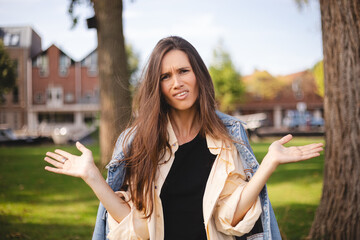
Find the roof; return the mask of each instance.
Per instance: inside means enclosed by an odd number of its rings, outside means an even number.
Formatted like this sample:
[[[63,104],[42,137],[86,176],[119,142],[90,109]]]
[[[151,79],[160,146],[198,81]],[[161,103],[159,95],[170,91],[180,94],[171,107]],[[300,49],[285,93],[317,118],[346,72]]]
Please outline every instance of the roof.
[[[268,110],[273,109],[275,105],[278,106],[289,109],[293,108],[299,102],[304,102],[311,108],[318,108],[323,106],[323,98],[316,93],[317,86],[312,72],[308,70],[303,71],[287,75],[274,77],[269,73],[265,71],[255,71],[252,75],[246,76],[243,78],[246,88],[246,93],[243,102],[237,105],[241,109],[255,110],[258,109]]]
[[[52,44],[45,50],[44,50],[33,57],[33,59],[37,58],[38,56],[45,55],[49,49],[53,47],[57,48],[60,52],[62,54],[70,58],[71,62],[71,63],[75,63],[76,61],[73,59],[67,54],[62,50],[54,44]]]

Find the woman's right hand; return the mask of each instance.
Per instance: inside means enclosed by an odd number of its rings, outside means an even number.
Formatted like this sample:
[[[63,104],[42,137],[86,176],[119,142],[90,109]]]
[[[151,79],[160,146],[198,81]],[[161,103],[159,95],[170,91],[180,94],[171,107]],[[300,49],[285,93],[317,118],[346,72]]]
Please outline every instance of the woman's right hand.
[[[76,142],[76,148],[83,153],[80,156],[74,155],[62,150],[57,149],[53,152],[47,152],[46,154],[47,156],[43,159],[47,162],[53,165],[55,167],[46,166],[45,170],[56,173],[61,174],[77,177],[84,179],[85,181],[95,173],[94,171],[98,171],[93,159],[92,152],[79,142]]]
[[[96,166],[93,160],[92,152],[79,142],[76,142],[76,146],[82,153],[80,156],[74,155],[62,150],[57,149],[53,152],[47,152],[44,160],[55,167],[46,166],[45,170],[56,173],[77,177],[81,177],[92,189],[100,201],[111,215],[117,222],[121,222],[130,212],[130,208],[128,204],[113,191],[107,183]]]

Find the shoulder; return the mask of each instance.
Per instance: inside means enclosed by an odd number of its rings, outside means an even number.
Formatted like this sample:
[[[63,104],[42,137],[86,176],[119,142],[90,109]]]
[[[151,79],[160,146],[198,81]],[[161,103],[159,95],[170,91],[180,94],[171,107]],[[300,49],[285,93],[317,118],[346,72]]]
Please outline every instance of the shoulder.
[[[223,122],[231,138],[235,141],[234,145],[242,160],[243,167],[246,169],[251,169],[251,171],[256,171],[259,165],[251,148],[247,134],[247,132],[243,126],[245,123],[238,119],[220,112],[217,112],[218,116]],[[249,173],[246,173],[246,174],[249,179]]]
[[[228,115],[219,111],[216,111],[217,116],[218,116],[223,123],[227,129],[229,134],[235,141],[239,141],[248,142],[246,131],[243,125],[245,124],[244,122],[237,118],[233,116]]]
[[[242,124],[246,124],[244,122],[237,118],[233,116],[223,113],[219,111],[216,111],[216,113],[217,115],[224,124],[226,126],[230,125],[234,125],[238,123]]]
[[[124,151],[125,141],[126,143],[126,147],[130,147],[135,135],[135,129],[131,128],[127,128],[120,134],[115,144],[112,156],[112,158],[108,166],[109,166],[113,165],[120,162],[118,161],[121,160],[125,157]]]

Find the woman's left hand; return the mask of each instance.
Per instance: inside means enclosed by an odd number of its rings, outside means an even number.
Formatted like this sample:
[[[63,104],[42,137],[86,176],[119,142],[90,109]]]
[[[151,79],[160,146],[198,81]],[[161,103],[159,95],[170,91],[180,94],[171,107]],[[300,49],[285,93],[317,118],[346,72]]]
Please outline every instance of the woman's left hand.
[[[292,139],[292,135],[289,134],[279,140],[274,142],[270,145],[268,153],[265,158],[269,158],[277,165],[301,161],[320,156],[320,152],[323,151],[323,143],[315,143],[307,145],[301,146],[294,146],[288,147],[282,146],[287,143]]]
[[[76,177],[80,177],[84,180],[87,181],[89,177],[98,176],[98,170],[94,162],[92,152],[79,142],[76,142],[76,146],[82,153],[80,156],[74,155],[60,149],[56,149],[55,152],[47,152],[44,160],[53,165],[55,167],[46,166],[45,170],[60,174],[62,174]]]
[[[241,194],[241,197],[236,209],[236,211],[232,223],[233,227],[242,219],[256,200],[260,192],[263,188],[269,178],[276,169],[278,165],[288,163],[296,162],[305,160],[319,156],[321,151],[323,150],[323,143],[315,143],[302,146],[294,146],[288,147],[282,146],[287,143],[292,139],[292,135],[289,134],[278,140],[274,142],[270,145],[269,150],[267,154],[261,163],[259,168],[250,180],[246,185]]]

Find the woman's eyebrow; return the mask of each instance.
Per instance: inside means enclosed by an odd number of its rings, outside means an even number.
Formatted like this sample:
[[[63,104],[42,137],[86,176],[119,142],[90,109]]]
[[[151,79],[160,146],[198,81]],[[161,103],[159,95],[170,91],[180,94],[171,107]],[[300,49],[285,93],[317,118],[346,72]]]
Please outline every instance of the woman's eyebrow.
[[[187,65],[185,66],[184,66],[176,68],[176,70],[186,69],[190,69],[192,67]],[[166,71],[168,72],[161,73],[161,75],[159,76],[167,75],[171,74],[171,71]]]
[[[185,67],[181,67],[177,68],[177,70],[190,69],[192,67],[188,66],[183,66]]]
[[[165,72],[165,73],[160,74],[160,78],[161,78],[167,75],[171,75],[170,74],[169,72]]]

